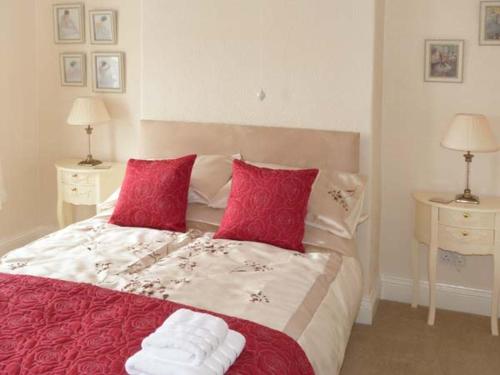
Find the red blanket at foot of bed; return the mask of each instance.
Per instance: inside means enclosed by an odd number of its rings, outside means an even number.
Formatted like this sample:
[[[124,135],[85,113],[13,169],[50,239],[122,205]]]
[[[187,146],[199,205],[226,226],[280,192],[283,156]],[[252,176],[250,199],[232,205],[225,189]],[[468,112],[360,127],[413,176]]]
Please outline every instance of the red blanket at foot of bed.
[[[126,359],[139,350],[143,339],[161,325],[168,316],[178,309],[186,306],[167,301],[109,290],[90,285],[22,275],[0,274],[0,374],[99,375],[125,374],[124,365]],[[301,347],[291,338],[280,332],[245,320],[213,314],[224,319],[230,328],[243,334],[246,339],[245,350],[226,374],[239,375],[304,375],[315,374]]]

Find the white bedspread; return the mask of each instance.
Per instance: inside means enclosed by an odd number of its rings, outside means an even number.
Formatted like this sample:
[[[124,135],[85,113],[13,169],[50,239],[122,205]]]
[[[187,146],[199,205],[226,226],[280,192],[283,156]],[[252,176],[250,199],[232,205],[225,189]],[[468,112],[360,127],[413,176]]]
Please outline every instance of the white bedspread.
[[[210,233],[192,230],[185,234],[148,229],[118,227],[107,224],[109,213],[103,213],[95,217],[73,225],[9,253],[0,259],[0,272],[26,274],[94,284],[103,287],[166,299],[217,312],[250,320],[286,333],[298,341],[306,353],[318,375],[337,374],[341,365],[352,325],[357,313],[361,296],[361,272],[358,260],[335,253],[312,253],[302,254],[259,243],[222,240],[213,240]]]

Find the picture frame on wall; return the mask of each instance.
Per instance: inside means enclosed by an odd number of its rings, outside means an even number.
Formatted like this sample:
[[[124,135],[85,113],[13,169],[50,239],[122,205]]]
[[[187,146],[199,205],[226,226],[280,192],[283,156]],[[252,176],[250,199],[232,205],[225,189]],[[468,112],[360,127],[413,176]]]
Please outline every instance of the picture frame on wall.
[[[86,86],[86,54],[82,53],[60,53],[60,62],[61,84],[63,86]]]
[[[125,92],[125,72],[124,53],[120,52],[96,52],[92,54],[93,88],[93,92],[114,93],[121,93]]]
[[[89,10],[89,21],[91,44],[117,44],[117,12],[114,10]]]
[[[71,3],[69,4],[56,4],[53,6],[54,30],[54,37],[55,43],[61,44],[68,43],[84,43],[85,38],[84,3]]]
[[[481,45],[500,45],[500,1],[484,1],[480,3],[480,20],[479,43]]]
[[[425,69],[424,78],[425,82],[436,82],[459,83],[463,83],[463,69],[464,47],[464,40],[449,40],[427,39],[425,42]]]

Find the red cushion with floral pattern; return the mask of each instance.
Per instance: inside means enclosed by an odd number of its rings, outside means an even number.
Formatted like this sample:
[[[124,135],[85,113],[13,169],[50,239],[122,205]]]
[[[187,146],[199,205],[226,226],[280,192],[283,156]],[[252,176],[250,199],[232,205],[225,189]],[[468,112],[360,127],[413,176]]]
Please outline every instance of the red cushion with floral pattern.
[[[186,213],[188,201],[188,192],[191,174],[196,155],[191,155],[170,160],[140,160],[132,159],[128,161],[126,173],[118,201],[109,222],[116,225],[134,227],[143,227],[184,232],[186,231]]]
[[[262,242],[284,248],[303,252],[304,248],[302,243],[305,227],[305,220],[308,202],[312,186],[319,171],[315,169],[295,170],[287,170],[260,168],[238,160],[233,160],[233,176],[231,192],[226,210],[223,217],[220,228],[214,236],[216,238]]]

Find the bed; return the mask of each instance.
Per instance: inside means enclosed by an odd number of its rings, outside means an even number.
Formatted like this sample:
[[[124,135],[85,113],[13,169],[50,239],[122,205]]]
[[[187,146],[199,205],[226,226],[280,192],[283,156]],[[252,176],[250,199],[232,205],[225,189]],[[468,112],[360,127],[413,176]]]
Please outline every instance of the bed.
[[[190,228],[186,233],[140,228],[121,227],[107,224],[114,206],[110,203],[103,206],[99,214],[91,219],[77,223],[5,255],[0,261],[0,273],[35,276],[94,285],[101,288],[171,301],[216,313],[247,320],[286,334],[300,345],[317,375],[337,374],[340,369],[352,326],[358,312],[362,291],[361,267],[355,255],[341,244],[335,252],[310,246],[305,254],[287,251],[271,245],[254,242],[213,239],[210,224],[198,222],[194,219],[190,221]],[[144,122],[142,128],[142,156],[147,157],[167,157],[191,152],[232,154],[239,152],[246,157],[256,160],[305,167],[317,167],[358,172],[359,134],[299,129],[250,127],[213,124],[191,124],[152,122]]]

